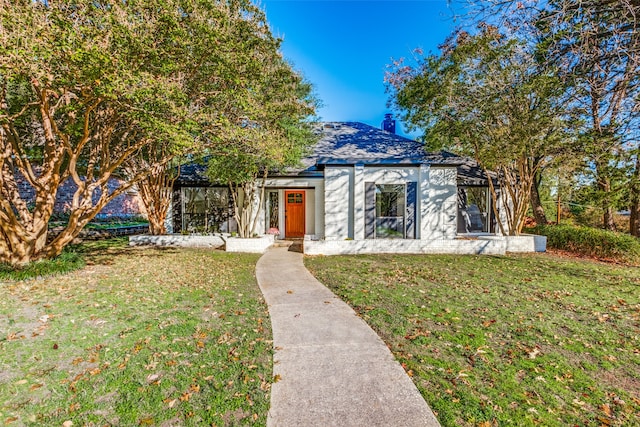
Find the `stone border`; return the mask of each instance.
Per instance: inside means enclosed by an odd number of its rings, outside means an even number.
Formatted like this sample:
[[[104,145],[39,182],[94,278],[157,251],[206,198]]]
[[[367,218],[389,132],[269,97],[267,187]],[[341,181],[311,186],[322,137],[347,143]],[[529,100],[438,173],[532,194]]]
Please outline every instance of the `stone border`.
[[[403,254],[472,254],[503,255],[507,252],[544,252],[546,248],[546,236],[523,235],[521,236],[479,236],[475,238],[439,239],[426,241],[420,240],[351,240],[337,241],[304,239],[304,253],[308,255],[333,255],[356,254],[394,253]]]
[[[269,234],[253,238],[248,238],[228,237],[226,241],[226,252],[232,252],[257,253],[264,253],[274,242],[276,236]]]
[[[165,247],[186,247],[209,248],[219,249],[223,247],[225,243],[225,241],[223,237],[219,235],[186,235],[172,234],[170,235],[137,235],[129,237],[129,245],[132,246],[148,246],[146,245]]]
[[[143,246],[178,247],[210,248],[217,249],[223,249],[229,252],[264,253],[274,242],[274,235],[266,235],[254,238],[245,238],[231,237],[228,235],[175,235],[161,235],[157,236],[147,235],[137,235],[129,237],[129,246]]]

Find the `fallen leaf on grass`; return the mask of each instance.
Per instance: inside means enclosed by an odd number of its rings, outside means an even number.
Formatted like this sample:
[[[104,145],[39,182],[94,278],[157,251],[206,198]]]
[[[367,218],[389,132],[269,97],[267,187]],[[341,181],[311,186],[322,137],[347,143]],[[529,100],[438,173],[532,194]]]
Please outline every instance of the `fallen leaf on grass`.
[[[154,419],[151,417],[147,417],[142,419],[141,419],[138,424],[138,425],[142,426],[153,425],[155,424]]]
[[[529,359],[534,359],[541,353],[540,349],[536,347],[529,351],[528,350],[528,355]]]
[[[146,379],[148,383],[152,383],[156,381],[160,378],[160,375],[156,374],[149,374]]]
[[[31,391],[33,391],[39,388],[43,387],[43,384],[39,384],[39,383],[37,384],[33,384],[30,388]]]

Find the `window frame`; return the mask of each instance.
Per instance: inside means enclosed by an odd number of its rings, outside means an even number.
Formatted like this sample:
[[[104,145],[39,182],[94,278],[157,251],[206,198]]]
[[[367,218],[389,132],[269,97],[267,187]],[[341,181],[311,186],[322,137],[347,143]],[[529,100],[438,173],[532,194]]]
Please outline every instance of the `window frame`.
[[[456,215],[456,234],[459,235],[471,236],[478,235],[488,235],[493,233],[493,222],[494,218],[493,213],[493,204],[489,187],[480,185],[458,185],[457,190]],[[469,189],[476,190],[480,189],[484,191],[484,199],[485,211],[481,210],[479,205],[475,203],[468,204],[468,201],[464,203],[465,209],[461,198],[461,191],[465,191]],[[468,207],[473,206],[474,204],[477,208],[481,216],[482,230],[475,229],[465,230],[460,230],[464,220],[469,224],[474,224],[472,223],[478,219],[470,218],[467,212]],[[467,213],[466,218],[463,212]],[[468,198],[468,193],[464,196]],[[472,215],[476,216],[477,214]]]
[[[374,183],[375,193],[375,198],[374,239],[407,239],[407,183]],[[402,187],[402,191],[395,192],[398,194],[402,194],[402,207],[401,211],[402,215],[390,216],[378,216],[378,196],[385,193],[383,190],[378,191],[378,188],[383,186],[396,187]],[[379,235],[379,228],[381,228],[378,224],[379,218],[402,218],[402,235],[400,236],[385,235],[383,236]]]

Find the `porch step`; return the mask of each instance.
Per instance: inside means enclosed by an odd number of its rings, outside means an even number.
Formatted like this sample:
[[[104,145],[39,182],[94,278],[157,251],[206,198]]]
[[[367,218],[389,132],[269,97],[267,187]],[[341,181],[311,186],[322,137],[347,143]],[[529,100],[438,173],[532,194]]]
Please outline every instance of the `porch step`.
[[[303,239],[290,239],[286,240],[276,240],[272,246],[273,247],[285,247],[289,248],[289,251],[298,252],[303,252]]]
[[[290,247],[294,242],[290,240],[276,240],[272,246],[273,247]]]

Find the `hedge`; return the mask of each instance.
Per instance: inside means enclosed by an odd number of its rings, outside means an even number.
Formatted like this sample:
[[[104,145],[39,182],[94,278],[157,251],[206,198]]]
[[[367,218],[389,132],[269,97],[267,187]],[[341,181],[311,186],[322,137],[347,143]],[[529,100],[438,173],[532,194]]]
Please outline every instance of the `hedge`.
[[[640,240],[628,234],[587,227],[564,225],[550,225],[546,226],[538,226],[527,229],[527,232],[547,236],[547,247],[568,251],[584,255],[612,259],[634,264],[640,264]]]

